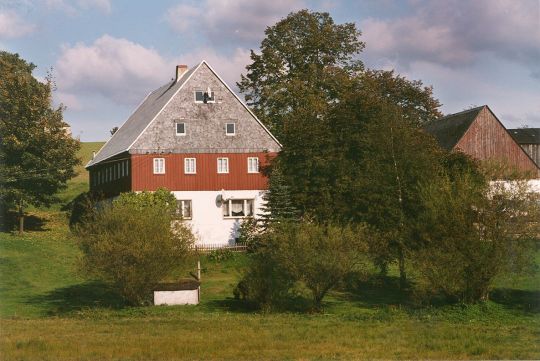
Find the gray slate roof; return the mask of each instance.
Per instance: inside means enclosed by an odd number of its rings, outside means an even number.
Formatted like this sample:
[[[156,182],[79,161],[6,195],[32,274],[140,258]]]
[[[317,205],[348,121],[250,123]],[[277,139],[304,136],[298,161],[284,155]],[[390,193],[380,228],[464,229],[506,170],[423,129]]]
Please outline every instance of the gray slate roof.
[[[482,106],[460,112],[459,113],[451,114],[430,122],[424,125],[424,129],[438,140],[440,146],[448,150],[452,150],[462,137],[483,108],[488,106]]]
[[[540,128],[520,128],[518,129],[508,129],[509,132],[514,139],[518,144],[540,144]]]
[[[150,93],[128,119],[105,144],[96,155],[86,166],[87,168],[116,155],[129,150],[129,148],[146,127],[187,80],[190,76],[199,66],[195,66],[189,70],[177,81],[173,80]]]

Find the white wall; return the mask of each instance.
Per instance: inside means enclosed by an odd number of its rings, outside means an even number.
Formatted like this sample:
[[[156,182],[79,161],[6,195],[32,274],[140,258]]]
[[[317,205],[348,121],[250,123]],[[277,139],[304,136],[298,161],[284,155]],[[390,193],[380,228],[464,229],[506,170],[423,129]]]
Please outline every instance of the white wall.
[[[218,201],[218,196],[222,195],[222,191],[172,191],[177,200],[192,200],[192,219],[185,222],[191,226],[197,240],[197,244],[234,244],[234,239],[238,236],[237,230],[243,220],[242,218],[224,218],[222,206]],[[254,213],[256,217],[262,212],[261,207],[263,203],[262,195],[266,192],[263,190],[236,190],[234,191],[225,191],[226,198],[237,199],[254,199]]]
[[[189,290],[167,291],[154,291],[154,305],[181,305],[190,304],[195,305],[199,303],[198,294],[198,290],[196,289],[194,290]]]

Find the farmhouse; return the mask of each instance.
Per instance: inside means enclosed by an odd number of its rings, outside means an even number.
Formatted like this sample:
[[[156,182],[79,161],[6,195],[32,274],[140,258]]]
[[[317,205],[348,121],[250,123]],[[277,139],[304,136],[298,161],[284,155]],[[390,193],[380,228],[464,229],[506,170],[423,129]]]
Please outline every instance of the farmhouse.
[[[425,125],[424,129],[435,137],[441,146],[448,150],[459,150],[477,159],[484,161],[494,161],[521,172],[526,172],[536,178],[540,178],[540,169],[526,152],[515,140],[504,126],[487,105],[484,105],[437,119]]]
[[[171,190],[177,199],[178,211],[191,225],[199,244],[234,244],[238,228],[243,218],[255,216],[260,212],[263,194],[267,188],[267,179],[261,172],[261,168],[280,151],[280,143],[206,62],[202,62],[190,70],[186,65],[177,65],[175,79],[150,93],[127,120],[86,166],[90,174],[90,190],[101,191],[111,198],[125,191],[154,191],[162,186]]]

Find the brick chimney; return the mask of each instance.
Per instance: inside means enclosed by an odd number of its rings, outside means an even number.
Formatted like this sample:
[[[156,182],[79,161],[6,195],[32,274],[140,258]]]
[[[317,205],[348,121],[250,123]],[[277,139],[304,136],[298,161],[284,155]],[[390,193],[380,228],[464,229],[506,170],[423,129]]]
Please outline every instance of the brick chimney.
[[[187,72],[188,68],[188,66],[186,65],[177,65],[176,68],[176,82]]]

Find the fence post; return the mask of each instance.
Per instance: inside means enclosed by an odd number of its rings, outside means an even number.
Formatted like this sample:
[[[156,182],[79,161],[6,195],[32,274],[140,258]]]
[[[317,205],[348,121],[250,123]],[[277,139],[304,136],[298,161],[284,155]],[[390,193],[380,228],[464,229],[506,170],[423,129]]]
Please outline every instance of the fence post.
[[[201,295],[200,287],[201,277],[201,273],[200,258],[197,263],[197,276],[199,284],[198,289],[198,300],[200,304],[200,293]]]

